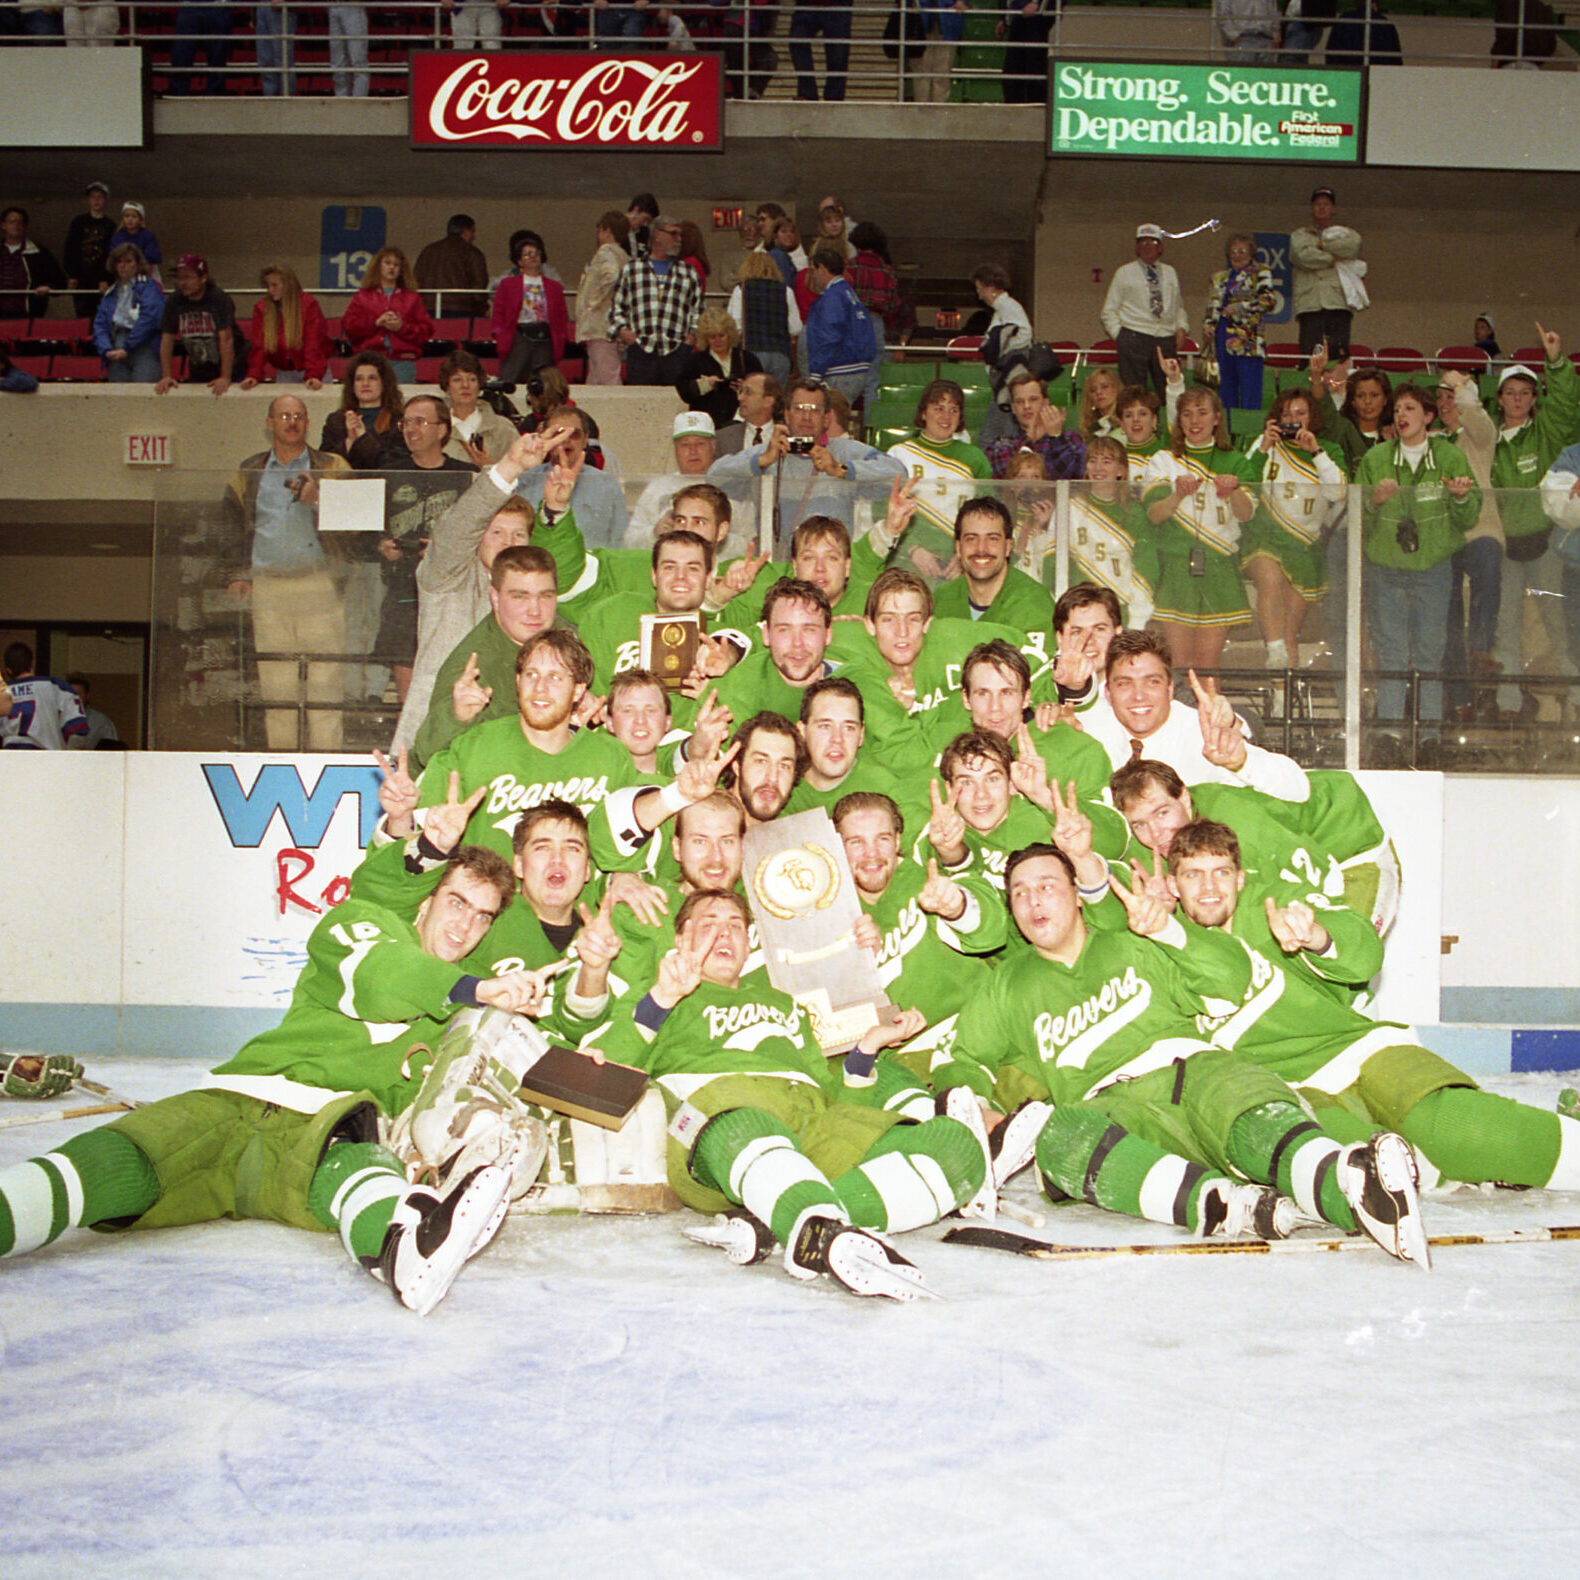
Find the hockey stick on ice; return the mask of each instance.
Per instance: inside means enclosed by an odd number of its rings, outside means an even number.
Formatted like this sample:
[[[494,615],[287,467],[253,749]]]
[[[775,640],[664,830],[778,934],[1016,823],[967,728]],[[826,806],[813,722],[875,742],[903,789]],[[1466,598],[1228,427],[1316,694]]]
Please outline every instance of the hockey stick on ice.
[[[67,1121],[100,1115],[126,1112],[131,1105],[119,1101],[64,1110],[53,1109],[43,1112],[32,1112],[0,1117],[0,1129],[60,1121]]]
[[[74,1085],[84,1091],[103,1098],[127,1110],[131,1110],[142,1106],[141,1102],[117,1092],[106,1086],[79,1076],[74,1080]]]
[[[1373,1242],[1363,1234],[1340,1238],[1269,1240],[1185,1240],[1167,1243],[1088,1245],[1054,1243],[1012,1231],[976,1226],[963,1226],[946,1231],[943,1241],[1008,1251],[1042,1260],[1066,1260],[1148,1255],[1204,1255],[1330,1252],[1372,1248]],[[1468,1234],[1450,1234],[1428,1237],[1431,1248],[1580,1240],[1580,1225],[1570,1226],[1543,1226]]]

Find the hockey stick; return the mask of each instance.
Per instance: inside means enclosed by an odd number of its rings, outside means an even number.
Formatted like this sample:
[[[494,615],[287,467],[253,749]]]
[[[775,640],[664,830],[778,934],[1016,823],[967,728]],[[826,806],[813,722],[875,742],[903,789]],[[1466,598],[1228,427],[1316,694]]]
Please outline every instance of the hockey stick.
[[[0,1129],[60,1121],[67,1121],[100,1115],[126,1112],[132,1105],[118,1101],[98,1105],[84,1106],[72,1109],[13,1115],[0,1117]]]
[[[141,1102],[126,1096],[98,1083],[79,1076],[74,1081],[75,1086],[89,1093],[99,1096],[124,1108],[130,1110],[143,1106]]]
[[[1155,1243],[1092,1245],[1060,1244],[1006,1230],[965,1225],[948,1231],[942,1237],[945,1242],[1002,1250],[1043,1260],[1065,1260],[1147,1255],[1204,1255],[1330,1252],[1372,1248],[1373,1242],[1362,1234],[1341,1238],[1269,1240],[1183,1240],[1177,1243]],[[1469,1234],[1449,1234],[1429,1237],[1427,1243],[1431,1248],[1580,1240],[1580,1225],[1570,1226],[1544,1226]]]

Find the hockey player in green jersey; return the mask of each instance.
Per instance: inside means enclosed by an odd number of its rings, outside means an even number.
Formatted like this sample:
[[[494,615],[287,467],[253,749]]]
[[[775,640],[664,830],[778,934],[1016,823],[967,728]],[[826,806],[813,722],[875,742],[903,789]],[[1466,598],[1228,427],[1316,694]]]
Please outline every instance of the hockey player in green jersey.
[[[968,1126],[943,1116],[912,1123],[883,1103],[885,1080],[867,1084],[879,1051],[919,1031],[922,1017],[914,1010],[866,1032],[845,1062],[824,1056],[796,1002],[774,988],[743,986],[749,921],[747,902],[736,893],[704,890],[690,896],[677,917],[677,948],[663,958],[656,981],[634,1002],[620,1005],[596,1044],[606,1056],[644,1067],[659,1086],[670,1114],[668,1170],[672,1188],[696,1211],[733,1215],[690,1233],[744,1263],[760,1260],[776,1242],[784,1246],[786,1271],[803,1280],[827,1273],[857,1293],[909,1299],[926,1292],[913,1266],[873,1231],[903,1231],[933,1222],[968,1200],[984,1184],[985,1156]],[[877,1064],[876,1071],[898,1080],[898,1068]]]
[[[1432,1170],[1448,1181],[1580,1190],[1580,1122],[1479,1090],[1472,1078],[1425,1048],[1411,1027],[1374,1021],[1330,997],[1325,984],[1348,977],[1360,981],[1376,966],[1363,923],[1357,952],[1347,948],[1339,922],[1350,913],[1328,909],[1321,896],[1269,874],[1249,879],[1233,829],[1204,819],[1184,826],[1173,839],[1168,884],[1185,919],[1183,933],[1159,934],[1160,941],[1180,948],[1180,964],[1201,991],[1232,999],[1250,961],[1250,978],[1231,1007],[1201,1024],[1213,1041],[1269,1068],[1299,1091],[1331,1133],[1364,1136],[1379,1124],[1402,1135]]]
[[[417,770],[470,727],[513,715],[517,707],[514,680],[516,663],[523,645],[557,621],[557,573],[553,560],[541,546],[520,545],[500,551],[490,572],[490,613],[461,640],[439,666],[434,678],[431,704],[416,733],[409,755]]]
[[[1002,899],[981,877],[941,875],[934,859],[925,867],[901,858],[906,847],[898,806],[886,795],[853,791],[839,801],[832,811],[864,914],[856,928],[856,940],[874,954],[885,993],[894,1004],[922,1013],[926,1028],[890,1055],[922,1080],[927,1080],[935,1049],[949,1038],[959,1009],[991,966],[987,956],[1001,947],[1004,935]]]
[[[1107,752],[1090,736],[1063,719],[1055,719],[1047,729],[1034,722],[1031,668],[1024,654],[1001,638],[973,646],[961,668],[961,692],[926,716],[924,727],[929,742],[941,753],[956,736],[975,730],[998,735],[1015,749],[1020,728],[1025,725],[1035,749],[1047,765],[1049,780],[1062,784],[1074,780],[1082,798],[1097,798],[1105,791],[1110,770]]]
[[[486,784],[488,793],[468,825],[467,838],[509,859],[513,829],[522,811],[547,799],[568,800],[588,813],[614,791],[643,783],[624,747],[605,732],[574,728],[573,721],[592,680],[592,659],[573,632],[553,629],[539,633],[523,646],[516,665],[517,713],[470,729],[430,762],[419,782],[419,810],[443,801],[452,771],[459,772],[464,796]],[[408,817],[397,824],[385,820],[386,832],[404,841],[414,830]],[[614,854],[600,846],[594,854],[602,868],[614,865]]]
[[[380,1120],[400,1113],[417,1096],[433,1046],[457,1011],[469,1004],[532,1013],[542,1000],[545,983],[530,972],[480,979],[462,966],[512,892],[510,869],[493,853],[471,846],[458,852],[412,923],[370,902],[349,898],[325,915],[308,940],[308,960],[280,1026],[255,1038],[210,1077],[207,1087],[146,1105],[102,1128],[73,1136],[47,1155],[0,1171],[0,1255],[19,1254],[50,1243],[70,1227],[158,1228],[232,1217],[262,1218],[304,1228],[337,1230],[350,1256],[389,1285],[404,1305],[425,1313],[443,1297],[466,1260],[489,1243],[504,1217],[516,1156],[472,1166],[458,1162],[439,1187],[409,1185],[400,1159],[379,1142]]]
[[[1053,601],[1049,591],[1011,562],[1015,526],[1007,508],[995,497],[983,496],[966,500],[958,510],[953,527],[954,550],[962,574],[943,583],[934,594],[934,613],[941,618],[991,622],[1021,633],[1023,641],[1039,638],[1045,655],[1051,642]]]
[[[1304,1218],[1364,1229],[1390,1254],[1426,1265],[1428,1254],[1416,1196],[1413,1159],[1403,1139],[1387,1134],[1345,1146],[1313,1121],[1289,1086],[1268,1070],[1204,1041],[1195,1017],[1233,1007],[1250,979],[1250,970],[1211,1004],[1190,988],[1173,959],[1147,936],[1181,925],[1155,895],[1112,885],[1130,917],[1130,932],[1089,931],[1082,916],[1075,869],[1063,853],[1046,843],[1015,852],[1006,875],[1011,916],[1030,948],[1008,958],[960,1013],[951,1060],[934,1073],[939,1087],[968,1086],[998,1114],[1033,1101],[1037,1165],[1050,1192],[1210,1235],[1253,1227],[1265,1235],[1284,1235]]]
[[[877,747],[866,744],[864,697],[853,680],[837,675],[814,682],[803,694],[798,730],[807,749],[807,769],[786,807],[787,815],[822,807],[830,812],[845,795],[860,791],[884,794],[898,805],[911,838],[915,839],[927,821],[928,807],[917,776],[899,773],[882,760]]]
[[[875,530],[866,534],[853,546],[848,528],[839,519],[825,514],[804,518],[792,537],[790,563],[764,564],[745,591],[733,595],[720,614],[722,625],[750,630],[761,618],[763,601],[774,581],[789,577],[815,584],[829,601],[834,619],[862,616],[868,587],[885,566],[873,542]],[[726,567],[718,582],[727,582],[736,572],[736,566]],[[895,492],[902,489],[903,479],[895,478]],[[745,570],[745,561],[736,563]]]

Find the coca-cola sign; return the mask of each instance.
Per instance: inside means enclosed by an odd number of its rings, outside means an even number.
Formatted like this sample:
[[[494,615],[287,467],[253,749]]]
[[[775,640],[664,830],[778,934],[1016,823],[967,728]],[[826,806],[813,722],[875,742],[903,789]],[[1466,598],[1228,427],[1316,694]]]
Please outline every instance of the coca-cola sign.
[[[722,82],[719,57],[707,54],[621,55],[582,53],[515,52],[463,53],[415,53],[409,58],[413,145],[423,147],[490,146],[526,148],[563,147],[693,152],[722,149]]]

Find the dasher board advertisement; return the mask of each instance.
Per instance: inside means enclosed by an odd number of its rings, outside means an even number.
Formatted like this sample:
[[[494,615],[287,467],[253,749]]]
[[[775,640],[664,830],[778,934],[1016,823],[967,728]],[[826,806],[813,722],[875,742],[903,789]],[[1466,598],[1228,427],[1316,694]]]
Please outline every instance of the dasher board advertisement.
[[[1352,70],[1145,63],[1061,62],[1051,72],[1049,154],[1156,159],[1255,160],[1309,164],[1357,164],[1361,161],[1364,73]]]
[[[712,54],[623,55],[521,51],[460,54],[453,52],[414,53],[410,58],[411,140],[419,148],[469,147],[605,149],[690,152],[719,151],[723,146],[723,90],[720,57]]]

